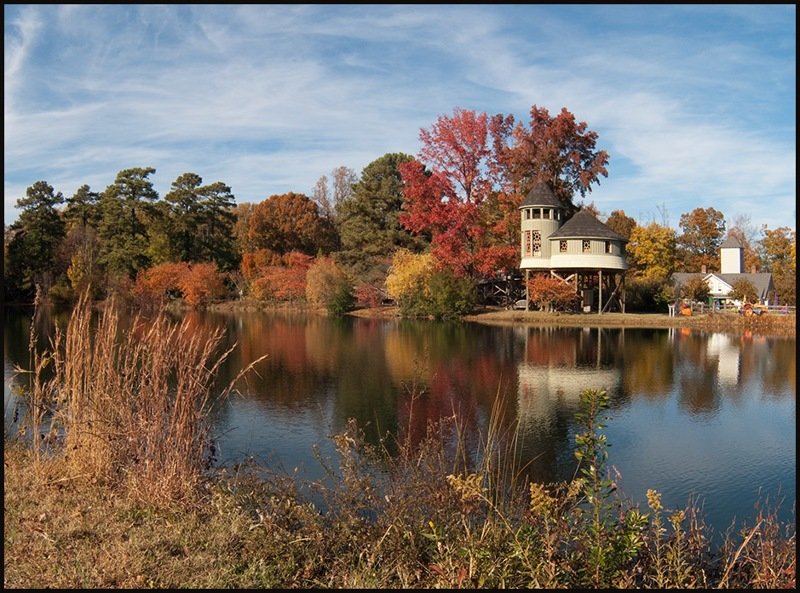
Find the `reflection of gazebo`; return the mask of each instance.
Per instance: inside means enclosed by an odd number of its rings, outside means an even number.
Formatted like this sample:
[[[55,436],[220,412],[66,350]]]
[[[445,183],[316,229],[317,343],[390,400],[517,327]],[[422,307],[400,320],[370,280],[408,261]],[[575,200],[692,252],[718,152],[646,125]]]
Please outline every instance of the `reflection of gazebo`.
[[[619,344],[603,339],[606,330],[597,327],[595,337],[591,328],[583,328],[577,336],[573,331],[562,338],[539,328],[544,334],[539,342],[530,340],[531,330],[525,333],[526,358],[517,365],[518,383],[518,415],[522,425],[539,419],[546,418],[558,403],[576,404],[579,400],[581,391],[588,389],[605,389],[612,391],[620,384],[622,375],[619,366],[610,367],[601,363],[603,353]]]
[[[546,367],[530,365],[523,362],[518,365],[518,413],[521,423],[545,417],[556,403],[578,403],[580,392],[586,389],[609,389],[618,384],[621,378],[620,369],[601,369],[566,367]]]
[[[521,205],[521,258],[520,269],[525,271],[526,285],[531,272],[545,272],[571,286],[580,298],[584,311],[595,309],[599,313],[616,310],[625,312],[624,291],[624,278],[627,265],[625,254],[625,239],[585,210],[579,211],[566,220],[566,210],[547,183],[539,183],[530,192]]]

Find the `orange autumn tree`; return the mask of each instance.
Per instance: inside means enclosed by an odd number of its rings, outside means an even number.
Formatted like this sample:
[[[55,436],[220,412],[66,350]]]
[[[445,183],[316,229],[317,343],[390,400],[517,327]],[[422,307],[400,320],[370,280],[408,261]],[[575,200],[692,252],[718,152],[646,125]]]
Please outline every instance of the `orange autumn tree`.
[[[246,281],[251,283],[258,279],[266,270],[273,266],[281,265],[281,254],[269,249],[257,249],[243,253],[241,267],[241,271]]]
[[[188,271],[189,264],[185,262],[168,262],[145,269],[139,271],[132,291],[133,296],[142,304],[159,305],[166,301],[172,291],[178,297],[178,279]]]
[[[322,216],[316,203],[304,194],[290,193],[271,196],[254,207],[248,216],[247,223],[246,246],[250,249],[242,255],[242,273],[249,286],[250,294],[257,299],[271,301],[296,301],[305,299],[307,271],[317,253],[329,253],[338,241],[335,230],[329,220]]]
[[[306,287],[306,274],[314,259],[310,256],[297,251],[292,251],[283,255],[267,250],[257,250],[259,251],[243,254],[242,269],[243,275],[250,285],[251,295],[256,299],[268,301],[299,301],[305,299]]]
[[[566,309],[575,304],[578,298],[574,288],[560,279],[546,274],[536,274],[529,278],[527,285],[528,293],[528,299],[539,309],[548,312],[552,312],[553,310]]]
[[[320,251],[327,254],[335,247],[337,242],[335,231],[330,222],[322,216],[316,203],[303,194],[290,192],[285,194],[271,196],[254,207],[248,218],[247,242],[254,250],[267,249],[282,255],[295,250],[310,256]]]
[[[132,292],[139,302],[154,305],[163,304],[171,295],[184,298],[187,303],[194,307],[206,304],[215,299],[223,297],[225,293],[224,278],[214,263],[204,263],[168,262],[140,271],[137,277]]]
[[[215,263],[207,262],[190,264],[187,269],[178,279],[177,287],[181,290],[187,303],[194,307],[207,304],[226,295],[223,276],[219,271]]]

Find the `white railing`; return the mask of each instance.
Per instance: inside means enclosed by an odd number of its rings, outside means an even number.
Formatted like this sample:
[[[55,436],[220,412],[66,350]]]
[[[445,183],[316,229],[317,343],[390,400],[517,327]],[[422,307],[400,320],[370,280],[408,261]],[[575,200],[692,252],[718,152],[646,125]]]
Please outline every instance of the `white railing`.
[[[717,313],[725,312],[732,313],[740,313],[741,307],[731,303],[725,303],[721,305],[717,305],[709,306],[707,303],[694,301],[685,303],[690,307],[693,314],[700,314],[716,312]],[[766,305],[767,314],[788,315],[796,315],[796,306],[782,305]],[[669,314],[674,315],[680,315],[680,309],[684,306],[682,302]]]

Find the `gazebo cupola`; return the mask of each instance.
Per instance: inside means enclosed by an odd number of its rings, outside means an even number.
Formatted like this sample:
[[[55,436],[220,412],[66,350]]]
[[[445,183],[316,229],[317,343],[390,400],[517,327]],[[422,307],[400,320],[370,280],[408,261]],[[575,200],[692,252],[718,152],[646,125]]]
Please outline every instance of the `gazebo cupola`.
[[[520,207],[521,215],[521,269],[549,269],[551,253],[549,237],[560,228],[565,218],[566,210],[547,183],[539,182],[528,194]]]

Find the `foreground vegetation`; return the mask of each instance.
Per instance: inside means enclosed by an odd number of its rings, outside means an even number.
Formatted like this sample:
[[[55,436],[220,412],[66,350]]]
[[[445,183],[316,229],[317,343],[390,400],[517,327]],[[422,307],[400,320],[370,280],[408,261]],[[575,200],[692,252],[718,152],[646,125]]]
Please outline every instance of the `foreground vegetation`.
[[[205,421],[211,378],[227,353],[217,354],[218,336],[187,342],[179,328],[160,316],[152,320],[138,319],[128,333],[119,331],[113,306],[106,309],[95,334],[89,332],[90,309],[85,300],[75,309],[62,339],[57,333],[50,353],[33,353],[26,427],[15,439],[4,442],[4,583],[5,587],[376,588],[606,588],[794,588],[796,581],[796,523],[780,523],[777,508],[765,501],[751,524],[734,525],[715,548],[698,508],[664,509],[658,492],[648,491],[648,509],[629,504],[609,476],[604,426],[608,395],[592,389],[581,394],[581,433],[576,437],[576,478],[564,484],[522,484],[513,461],[515,434],[502,431],[497,407],[478,456],[466,450],[456,418],[429,427],[428,438],[413,448],[401,439],[377,448],[368,444],[354,422],[333,438],[339,456],[332,460],[319,459],[328,470],[328,479],[306,484],[290,476],[247,464],[227,471],[214,471]]]

